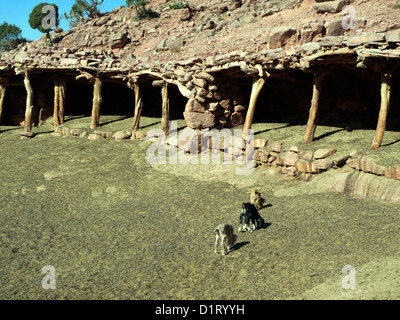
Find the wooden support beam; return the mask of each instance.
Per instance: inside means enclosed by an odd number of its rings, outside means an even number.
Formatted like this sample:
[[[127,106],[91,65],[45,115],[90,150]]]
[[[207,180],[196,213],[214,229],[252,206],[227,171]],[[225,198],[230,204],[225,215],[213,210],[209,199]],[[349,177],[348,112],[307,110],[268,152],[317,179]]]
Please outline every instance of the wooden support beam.
[[[66,79],[67,78],[63,77],[60,79],[59,90],[59,113],[58,113],[60,125],[61,124],[65,123],[64,122],[65,107],[66,91]]]
[[[60,78],[55,78],[54,81],[54,110],[53,114],[54,126],[55,127],[63,123],[64,123],[64,112],[65,104],[66,84],[66,80],[65,76]]]
[[[390,99],[391,89],[391,85],[392,71],[385,71],[381,70],[381,102],[379,115],[377,127],[374,139],[372,144],[371,149],[375,150],[379,149],[382,142],[386,126],[388,112],[389,110]]]
[[[93,129],[99,126],[100,114],[101,105],[102,101],[103,101],[101,92],[102,90],[102,80],[100,75],[99,77],[95,77],[93,92],[93,103],[91,119],[91,129]]]
[[[24,83],[27,93],[26,105],[25,118],[25,131],[27,132],[31,132],[32,128],[32,120],[33,100],[33,92],[32,87],[30,81],[29,74],[27,69],[25,69],[24,74]]]
[[[139,127],[140,118],[143,106],[142,96],[140,87],[138,81],[135,81],[134,84],[135,105],[135,110],[134,114],[132,130],[131,139],[135,139],[136,137],[136,132],[138,131]]]
[[[4,103],[6,92],[6,90],[8,86],[8,81],[1,81],[3,79],[0,79],[0,123],[1,123],[2,115],[2,114]]]
[[[259,94],[261,91],[269,75],[267,76],[257,77],[253,77],[253,81],[251,94],[244,124],[242,137],[245,139],[247,135],[247,130],[251,129],[252,124],[253,120],[254,114],[255,109]]]
[[[59,117],[58,116],[60,107],[59,106],[59,83],[58,79],[54,79],[54,104],[53,115],[53,119],[54,127],[56,127],[59,125],[60,125]]]
[[[329,72],[314,72],[313,94],[309,114],[306,131],[303,139],[303,143],[309,143],[313,141],[316,128],[317,118],[318,120],[319,106],[319,99],[322,87],[323,81],[326,76]]]
[[[169,114],[169,106],[168,87],[168,83],[164,82],[161,90],[162,100],[162,129],[166,137],[170,136],[169,135],[169,123],[170,119]]]

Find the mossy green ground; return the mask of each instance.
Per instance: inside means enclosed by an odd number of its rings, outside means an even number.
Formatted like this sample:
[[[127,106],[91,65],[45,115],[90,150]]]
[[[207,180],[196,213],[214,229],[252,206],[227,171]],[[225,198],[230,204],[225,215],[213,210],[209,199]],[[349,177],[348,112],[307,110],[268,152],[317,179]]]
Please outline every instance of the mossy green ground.
[[[0,299],[280,299],[307,298],[400,299],[399,267],[400,211],[398,206],[366,199],[358,199],[339,193],[307,193],[292,195],[289,190],[307,182],[284,178],[264,168],[257,168],[250,176],[237,176],[230,165],[165,165],[151,166],[146,160],[147,141],[94,140],[51,136],[53,128],[46,124],[33,130],[39,133],[34,139],[20,139],[20,127],[0,127]],[[235,250],[224,257],[213,253],[214,238],[213,230],[220,222],[232,223],[236,230],[241,203],[247,201],[252,187],[259,188],[270,206],[259,211],[270,226],[252,233],[240,233]],[[337,128],[319,127],[315,135],[321,138],[307,147],[311,149],[328,146],[337,147],[339,151],[357,150],[368,153],[374,133],[360,130],[334,132]],[[300,145],[305,126],[276,128],[277,124],[255,124],[256,137]],[[399,132],[387,132],[380,154],[388,163],[397,153]],[[132,119],[103,118],[98,131],[130,130]],[[357,285],[356,290],[341,289],[342,269],[346,264],[356,267]],[[56,290],[45,290],[40,283],[45,275],[40,272],[45,265],[53,265],[56,271]],[[86,128],[91,121],[87,117],[71,119],[64,124],[68,127]],[[142,130],[160,126],[159,119],[142,119]]]

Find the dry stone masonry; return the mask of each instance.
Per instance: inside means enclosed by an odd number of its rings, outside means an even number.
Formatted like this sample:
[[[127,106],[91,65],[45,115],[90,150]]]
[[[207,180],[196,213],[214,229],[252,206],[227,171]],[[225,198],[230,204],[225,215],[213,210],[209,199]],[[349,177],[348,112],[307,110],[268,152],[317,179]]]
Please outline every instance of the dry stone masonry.
[[[343,0],[325,1],[266,1],[248,0],[210,1],[205,5],[194,0],[190,6],[175,10],[161,1],[152,1],[160,14],[156,20],[142,21],[134,20],[134,8],[119,7],[97,19],[87,19],[80,25],[65,32],[58,28],[52,36],[52,47],[45,46],[43,39],[25,44],[12,51],[0,53],[0,121],[4,110],[8,110],[8,122],[26,127],[22,137],[33,137],[32,125],[36,116],[39,124],[53,115],[55,129],[54,135],[86,138],[90,139],[113,138],[117,140],[144,137],[145,133],[139,130],[140,117],[146,105],[144,90],[152,90],[151,96],[161,96],[162,123],[164,132],[168,134],[168,121],[176,105],[170,102],[173,92],[186,100],[181,115],[190,129],[234,128],[243,125],[243,129],[251,129],[254,114],[263,106],[256,106],[260,92],[282,80],[287,89],[282,91],[282,101],[292,95],[298,83],[310,78],[310,98],[307,107],[296,111],[307,126],[303,143],[312,143],[320,115],[321,100],[325,91],[339,91],[334,100],[336,111],[331,111],[328,117],[340,119],[340,112],[346,112],[355,118],[370,111],[360,97],[376,90],[379,113],[376,125],[376,132],[371,148],[380,148],[388,117],[392,80],[400,65],[400,24],[396,19],[398,12],[383,6],[384,1]],[[400,180],[400,167],[382,167],[372,159],[356,155],[337,155],[335,149],[305,150],[297,146],[286,146],[278,142],[259,140],[254,141],[256,165],[280,168],[284,175],[307,179],[318,173],[344,166],[367,173]],[[88,132],[76,129],[60,128],[65,112],[65,101],[69,86],[93,86],[92,129],[96,129],[101,115],[105,83],[113,83],[129,89],[134,93],[134,116],[132,129],[118,133]],[[344,70],[356,75],[362,84],[339,84],[346,81],[346,76],[337,76]],[[13,105],[5,103],[6,91],[12,91],[15,103],[23,107],[12,111]],[[385,13],[386,21],[377,18],[378,14]],[[240,156],[243,150],[233,150],[234,155]],[[351,28],[344,28],[344,21],[350,22]],[[265,122],[274,114],[267,114]],[[24,92],[14,88],[26,88]],[[296,83],[291,88],[287,83]]]

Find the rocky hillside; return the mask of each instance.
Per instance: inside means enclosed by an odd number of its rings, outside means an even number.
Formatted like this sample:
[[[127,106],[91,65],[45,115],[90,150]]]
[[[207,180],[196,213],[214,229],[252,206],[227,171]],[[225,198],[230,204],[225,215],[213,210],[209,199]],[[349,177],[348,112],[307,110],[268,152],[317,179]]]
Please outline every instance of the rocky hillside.
[[[400,40],[400,12],[394,0],[329,0],[211,0],[207,1],[191,0],[185,2],[177,0],[150,0],[148,6],[158,14],[158,18],[138,21],[134,8],[119,7],[97,19],[88,19],[78,26],[67,31],[56,29],[57,33],[52,34],[54,45],[51,49],[44,46],[44,35],[40,40],[29,43],[16,55],[16,51],[2,54],[1,59],[7,61],[47,63],[61,58],[72,59],[90,57],[83,65],[98,67],[100,63],[104,66],[122,68],[141,63],[156,65],[161,62],[216,56],[234,51],[257,53],[267,50],[283,48],[289,53],[301,50],[311,53],[320,49],[327,41],[334,46],[357,46],[364,43],[396,42]],[[355,25],[347,30],[342,27],[343,18],[349,15],[355,16]],[[351,5],[351,9],[342,9],[347,5]],[[105,58],[110,58],[104,63]]]

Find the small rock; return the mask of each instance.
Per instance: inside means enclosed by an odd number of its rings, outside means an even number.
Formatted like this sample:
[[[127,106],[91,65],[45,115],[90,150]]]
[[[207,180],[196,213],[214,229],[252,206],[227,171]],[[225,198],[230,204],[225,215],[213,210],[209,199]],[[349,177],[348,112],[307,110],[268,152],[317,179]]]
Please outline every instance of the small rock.
[[[264,148],[266,146],[267,142],[266,140],[262,139],[255,139],[254,142],[254,148]]]
[[[261,150],[255,150],[254,155],[254,160],[258,162],[267,163],[268,161],[269,156],[268,155],[265,151]]]
[[[71,129],[70,132],[71,135],[74,136],[79,136],[86,131],[78,129]]]
[[[346,162],[350,157],[350,155],[343,155],[345,156],[340,156],[335,158],[334,160],[333,158],[333,163],[334,165],[339,167],[345,164]]]
[[[101,135],[97,133],[91,133],[93,134],[89,134],[88,139],[91,140],[96,140],[101,139]]]
[[[32,138],[36,136],[36,133],[32,132],[21,131],[23,132],[19,132],[19,133],[21,137]]]
[[[283,147],[283,143],[279,142],[269,142],[268,144],[268,148],[270,151],[279,153],[281,152]]]
[[[131,133],[128,133],[124,131],[121,131],[114,133],[112,137],[116,140],[130,139],[129,138],[131,137]]]
[[[314,159],[319,159],[326,158],[334,154],[338,150],[334,149],[320,149],[316,151],[315,150],[313,157],[314,155]]]
[[[311,151],[304,150],[300,150],[299,153],[299,158],[302,160],[311,161],[313,157],[313,152]]]

